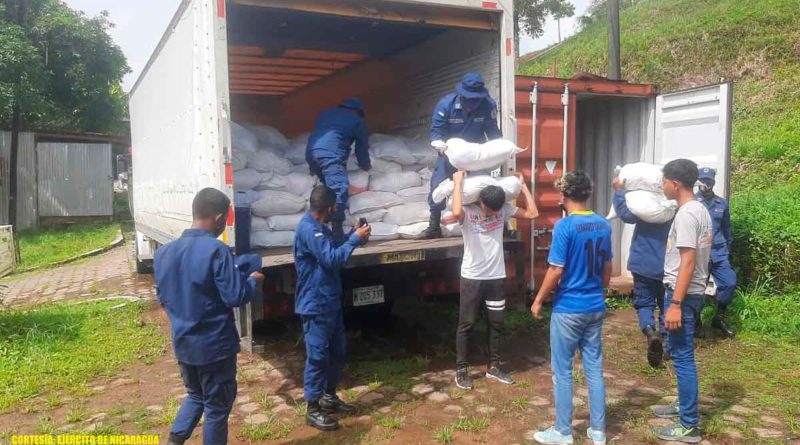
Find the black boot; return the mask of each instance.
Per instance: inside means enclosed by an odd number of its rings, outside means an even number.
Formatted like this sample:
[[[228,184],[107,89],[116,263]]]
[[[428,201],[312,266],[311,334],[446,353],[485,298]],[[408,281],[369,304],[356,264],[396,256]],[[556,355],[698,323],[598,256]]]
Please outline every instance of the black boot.
[[[660,366],[662,362],[664,353],[662,339],[660,333],[651,326],[647,326],[644,331],[648,341],[647,359],[650,366],[656,368]]]
[[[424,239],[435,239],[442,238],[443,236],[441,228],[441,213],[437,212],[432,212],[430,218],[429,227],[425,230],[424,235]]]
[[[338,429],[340,425],[336,420],[332,418],[326,413],[322,409],[319,401],[309,401],[306,416],[306,424],[322,431],[330,431]]]
[[[335,391],[331,391],[330,393],[326,393],[319,402],[321,409],[328,414],[339,413],[349,415],[356,413],[356,407],[352,405],[347,404],[336,395]]]
[[[731,338],[735,337],[735,333],[727,324],[725,320],[725,315],[727,311],[727,306],[719,303],[717,312],[712,319],[712,327],[719,330],[727,337]]]
[[[183,445],[186,440],[189,439],[170,432],[167,445]]]

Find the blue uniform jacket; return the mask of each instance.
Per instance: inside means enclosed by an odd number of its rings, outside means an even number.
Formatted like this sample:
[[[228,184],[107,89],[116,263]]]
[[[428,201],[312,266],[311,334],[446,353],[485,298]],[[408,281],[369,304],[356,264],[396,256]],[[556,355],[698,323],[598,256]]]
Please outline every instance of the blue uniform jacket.
[[[729,207],[727,200],[718,196],[715,196],[709,200],[704,198],[702,194],[696,193],[696,199],[704,204],[710,214],[713,224],[713,238],[711,258],[713,262],[722,261],[728,259],[731,247],[733,241]]]
[[[663,280],[663,274],[667,240],[672,222],[658,224],[641,221],[629,210],[626,204],[624,190],[619,190],[614,194],[613,203],[616,213],[623,222],[636,225],[632,239],[628,264],[628,270],[635,274],[657,280]]]
[[[355,152],[359,166],[364,170],[369,170],[370,166],[368,135],[368,131],[363,119],[353,112],[343,108],[336,108],[322,111],[317,119],[314,130],[310,136],[306,151],[306,158],[310,165],[315,165],[318,160],[332,161],[344,164],[350,155],[351,147],[355,140]]]
[[[469,114],[464,109],[457,93],[451,93],[439,101],[432,115],[431,141],[446,141],[451,138],[460,138],[473,143],[481,143],[503,137],[497,122],[497,107],[495,101],[487,96],[476,110]]]
[[[187,229],[178,240],[165,245],[156,251],[154,262],[154,272],[159,302],[165,309],[170,320],[175,354],[178,361],[185,364],[199,366],[216,362],[240,352],[239,336],[235,326],[233,308],[246,304],[255,295],[257,282],[236,266],[234,258],[228,247],[208,232],[200,229]]]
[[[338,246],[334,241],[333,233],[327,225],[323,225],[311,216],[309,212],[302,217],[297,227],[293,249],[297,276],[297,284],[295,304],[295,313],[302,315],[322,314],[340,310],[342,289],[341,278],[341,269],[349,260],[355,248],[361,244],[360,238],[353,233],[342,243]]]

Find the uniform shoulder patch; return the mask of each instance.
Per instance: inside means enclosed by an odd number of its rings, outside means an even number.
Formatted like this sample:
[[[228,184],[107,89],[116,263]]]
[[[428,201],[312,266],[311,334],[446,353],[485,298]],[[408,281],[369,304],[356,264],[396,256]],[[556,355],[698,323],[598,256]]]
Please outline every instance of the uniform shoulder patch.
[[[491,112],[491,117],[492,119],[496,119],[497,117],[497,110],[495,107]]]
[[[321,232],[317,232],[313,235],[316,237],[322,237],[325,235]]]

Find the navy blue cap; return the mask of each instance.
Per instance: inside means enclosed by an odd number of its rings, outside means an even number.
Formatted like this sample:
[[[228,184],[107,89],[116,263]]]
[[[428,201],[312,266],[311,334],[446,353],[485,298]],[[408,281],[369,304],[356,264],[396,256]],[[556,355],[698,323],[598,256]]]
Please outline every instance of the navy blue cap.
[[[489,96],[488,90],[485,87],[484,81],[481,75],[476,72],[470,72],[465,75],[461,83],[456,86],[457,93],[461,96],[468,99],[472,99],[485,98]]]
[[[700,180],[704,179],[708,179],[715,180],[716,172],[716,170],[712,168],[706,167],[704,167],[699,169],[699,173],[698,178]]]

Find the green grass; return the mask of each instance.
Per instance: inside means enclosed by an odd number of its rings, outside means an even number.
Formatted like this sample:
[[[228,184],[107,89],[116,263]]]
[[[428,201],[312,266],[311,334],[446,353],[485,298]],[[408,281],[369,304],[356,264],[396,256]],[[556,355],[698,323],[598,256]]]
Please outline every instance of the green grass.
[[[744,291],[737,290],[736,296],[730,310],[734,325],[740,330],[756,334],[766,335],[774,339],[782,338],[800,340],[800,291],[783,294],[775,294],[769,291],[765,283],[761,282]]]
[[[111,243],[117,235],[119,227],[115,222],[107,224],[77,225],[65,227],[35,229],[20,231],[18,235],[19,239],[20,253],[21,260],[17,270],[22,271],[42,267],[77,256],[92,250],[104,247]]]
[[[427,361],[421,358],[413,357],[403,357],[401,358],[385,358],[374,360],[365,360],[360,362],[355,366],[349,367],[348,372],[357,382],[365,382],[371,387],[379,387],[385,385],[390,385],[401,391],[408,391],[412,387],[414,383],[411,378],[424,371],[427,367]],[[349,400],[352,400],[349,394],[345,391]]]
[[[268,422],[260,425],[245,424],[240,430],[237,436],[250,442],[256,442],[266,440],[277,440],[285,438],[290,434],[293,428],[292,424],[287,422],[281,421],[272,416]]]
[[[111,310],[119,301],[103,301],[80,304],[55,304],[28,310],[12,310],[0,312],[0,412],[10,411],[20,402],[44,395],[46,404],[50,407],[62,405],[62,393],[79,393],[89,382],[100,376],[110,376],[122,366],[135,360],[147,360],[163,354],[166,341],[154,325],[142,323],[142,315],[148,309],[145,303],[130,303],[120,308]]]
[[[452,444],[454,439],[453,436],[455,428],[451,425],[446,425],[434,431],[434,436],[433,436],[435,440],[444,444]]]
[[[489,419],[486,417],[460,417],[456,423],[453,425],[456,430],[467,432],[481,432],[487,429],[489,425]]]
[[[376,420],[376,424],[384,428],[395,430],[400,429],[402,425],[402,419],[397,417],[380,417]]]

